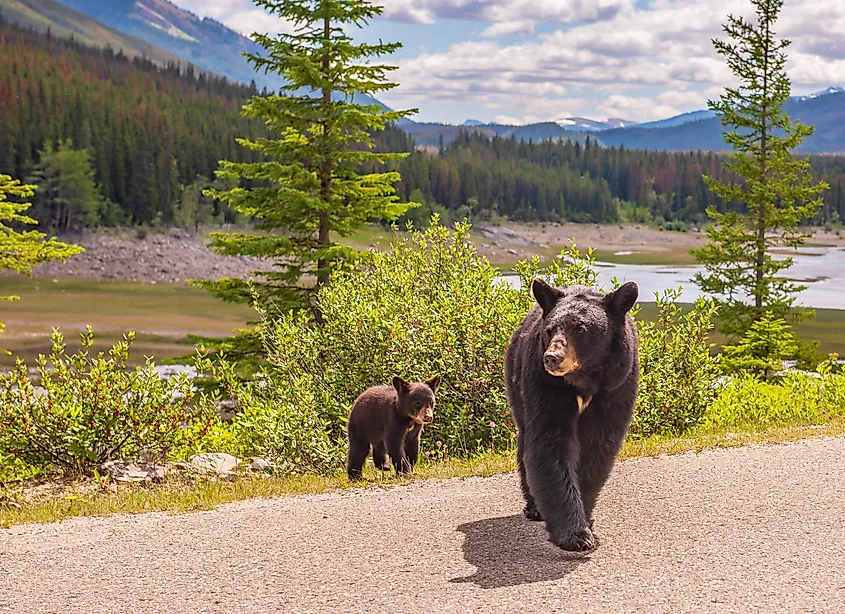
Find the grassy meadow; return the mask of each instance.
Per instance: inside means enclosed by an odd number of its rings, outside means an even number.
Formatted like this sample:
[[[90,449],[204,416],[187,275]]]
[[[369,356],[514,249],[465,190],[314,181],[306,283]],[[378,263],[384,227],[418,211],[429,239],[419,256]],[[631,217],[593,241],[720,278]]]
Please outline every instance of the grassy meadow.
[[[54,326],[61,329],[72,352],[79,347],[78,334],[91,324],[95,333],[95,349],[104,350],[130,330],[138,333],[131,354],[131,364],[142,364],[145,356],[155,356],[157,360],[191,353],[192,347],[186,336],[190,333],[222,338],[254,316],[253,310],[247,306],[224,303],[203,290],[183,284],[157,284],[117,281],[94,281],[74,279],[36,279],[21,277],[2,278],[2,295],[20,295],[21,301],[0,302],[0,320],[6,323],[6,330],[0,337],[0,348],[10,351],[12,355],[0,355],[0,366],[12,366],[17,355],[32,365],[37,354],[49,352],[51,331]]]

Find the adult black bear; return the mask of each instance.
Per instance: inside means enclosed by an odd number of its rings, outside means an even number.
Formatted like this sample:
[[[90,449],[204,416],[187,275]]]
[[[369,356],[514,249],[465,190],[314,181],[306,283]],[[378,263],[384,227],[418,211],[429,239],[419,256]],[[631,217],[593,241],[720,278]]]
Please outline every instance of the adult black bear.
[[[369,388],[356,399],[351,410],[347,427],[349,444],[347,468],[349,479],[354,481],[361,478],[363,465],[372,447],[374,467],[387,471],[390,467],[387,458],[389,453],[397,474],[409,473],[417,462],[423,425],[433,422],[433,412],[436,401],[435,394],[441,381],[440,375],[421,383],[410,383],[398,376],[393,378],[393,386],[377,386]]]
[[[592,513],[599,492],[606,482],[631,423],[639,382],[639,371],[636,327],[629,313],[638,298],[638,286],[630,281],[611,294],[601,294],[598,290],[581,286],[554,289],[539,278],[533,281],[532,292],[538,303],[511,337],[506,355],[505,373],[508,396],[518,430],[517,459],[525,502],[524,514],[531,520],[544,520],[552,542],[564,550],[579,551],[593,549],[596,543],[592,530]]]

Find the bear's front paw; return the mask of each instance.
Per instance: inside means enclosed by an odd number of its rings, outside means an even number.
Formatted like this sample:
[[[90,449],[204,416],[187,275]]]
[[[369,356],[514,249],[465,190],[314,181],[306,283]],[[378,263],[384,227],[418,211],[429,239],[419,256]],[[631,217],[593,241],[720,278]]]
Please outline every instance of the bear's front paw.
[[[524,509],[523,513],[526,518],[531,521],[541,521],[543,520],[542,516],[536,506],[536,504],[527,504]]]
[[[585,528],[574,532],[569,532],[558,538],[550,538],[553,543],[560,548],[566,551],[577,552],[582,552],[592,550],[596,547],[597,543],[596,537],[589,528]]]

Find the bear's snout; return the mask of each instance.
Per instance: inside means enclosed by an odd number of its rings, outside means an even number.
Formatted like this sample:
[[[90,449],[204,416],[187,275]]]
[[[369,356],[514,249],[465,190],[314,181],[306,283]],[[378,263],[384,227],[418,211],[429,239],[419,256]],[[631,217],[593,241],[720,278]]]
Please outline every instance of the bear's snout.
[[[424,424],[429,424],[433,422],[433,411],[431,407],[427,407],[424,411],[422,415],[422,420]]]
[[[549,372],[552,373],[558,370],[560,366],[562,360],[562,356],[560,354],[547,352],[544,356],[543,360],[545,369]]]
[[[562,335],[558,334],[552,340],[543,357],[543,364],[546,371],[553,376],[564,376],[571,373],[580,367],[580,363],[575,354],[574,349],[566,340]]]

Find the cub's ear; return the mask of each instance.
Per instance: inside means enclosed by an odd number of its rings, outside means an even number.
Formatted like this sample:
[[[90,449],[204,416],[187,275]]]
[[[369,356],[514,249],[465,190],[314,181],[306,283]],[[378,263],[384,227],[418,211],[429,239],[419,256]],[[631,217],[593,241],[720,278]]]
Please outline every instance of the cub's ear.
[[[440,374],[434,377],[425,381],[425,384],[434,392],[436,392],[440,384],[442,378]]]
[[[401,394],[406,393],[410,390],[410,383],[398,376],[394,376],[393,381],[393,385],[397,392]]]
[[[607,306],[616,313],[622,315],[627,314],[635,304],[638,298],[638,285],[634,282],[628,282],[610,294],[606,295],[605,300]]]
[[[532,293],[545,314],[551,312],[558,300],[563,295],[560,291],[548,285],[545,281],[538,277],[534,279],[532,286]]]

